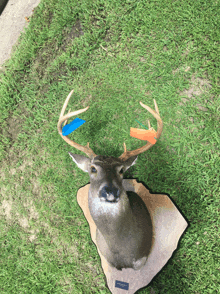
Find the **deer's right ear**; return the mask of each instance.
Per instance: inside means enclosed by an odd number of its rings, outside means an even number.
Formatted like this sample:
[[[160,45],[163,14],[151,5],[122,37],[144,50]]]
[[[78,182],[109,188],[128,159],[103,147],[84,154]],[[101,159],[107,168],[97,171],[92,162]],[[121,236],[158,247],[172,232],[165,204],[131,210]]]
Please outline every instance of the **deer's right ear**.
[[[124,172],[130,168],[130,167],[136,163],[138,156],[139,155],[134,155],[136,156],[133,156],[129,158],[124,162],[124,166],[125,168]]]
[[[85,156],[76,154],[72,154],[71,152],[68,152],[71,157],[75,163],[76,163],[79,168],[85,172],[88,172],[89,166],[91,161],[90,158],[89,158]]]

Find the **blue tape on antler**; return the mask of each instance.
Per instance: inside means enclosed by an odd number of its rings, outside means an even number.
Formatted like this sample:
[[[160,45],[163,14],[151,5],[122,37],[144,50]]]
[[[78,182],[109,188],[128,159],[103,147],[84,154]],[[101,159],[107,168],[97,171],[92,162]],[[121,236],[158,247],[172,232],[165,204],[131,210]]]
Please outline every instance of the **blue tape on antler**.
[[[81,125],[85,123],[87,121],[77,118],[76,117],[73,121],[66,125],[62,128],[62,127],[61,125],[62,131],[62,135],[65,136],[69,135],[71,133],[81,126]]]

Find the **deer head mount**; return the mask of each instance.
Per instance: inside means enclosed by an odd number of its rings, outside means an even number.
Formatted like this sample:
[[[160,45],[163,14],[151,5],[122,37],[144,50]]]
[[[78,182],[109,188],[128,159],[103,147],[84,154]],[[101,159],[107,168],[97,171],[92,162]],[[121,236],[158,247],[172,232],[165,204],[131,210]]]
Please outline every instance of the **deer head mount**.
[[[96,236],[97,245],[108,263],[120,270],[123,268],[132,268],[136,270],[140,269],[146,263],[147,257],[150,251],[152,239],[152,225],[149,213],[140,197],[136,194],[127,194],[123,186],[123,175],[129,167],[135,164],[138,154],[143,153],[154,145],[149,142],[144,146],[133,151],[128,151],[124,142],[124,153],[118,158],[107,156],[96,155],[87,142],[87,146],[83,146],[62,135],[62,123],[71,117],[86,111],[89,107],[64,115],[68,103],[73,91],[73,89],[67,97],[62,109],[58,123],[58,132],[65,141],[72,146],[88,155],[87,157],[69,152],[69,154],[78,167],[84,171],[89,173],[90,179],[90,185],[88,199],[90,213],[97,227]],[[157,131],[155,136],[158,140],[162,132],[163,125],[155,99],[154,102],[156,111],[140,102],[141,106],[149,111],[157,120]],[[150,122],[148,124],[150,129]]]

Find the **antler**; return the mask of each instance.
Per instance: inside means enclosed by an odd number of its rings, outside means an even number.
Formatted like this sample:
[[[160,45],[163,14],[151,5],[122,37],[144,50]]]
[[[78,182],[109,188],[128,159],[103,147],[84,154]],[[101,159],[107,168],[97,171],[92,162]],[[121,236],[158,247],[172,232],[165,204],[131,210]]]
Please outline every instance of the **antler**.
[[[159,110],[156,102],[154,98],[154,103],[156,111],[156,112],[146,105],[141,102],[140,101],[140,105],[151,113],[157,120],[157,131],[155,135],[155,138],[158,140],[162,132],[163,127],[163,123],[161,119],[159,114]],[[124,145],[124,151],[122,155],[118,158],[124,161],[128,159],[129,157],[137,155],[144,152],[152,147],[155,144],[153,144],[149,142],[144,146],[142,147],[132,151],[127,151],[125,142]],[[151,128],[149,120],[148,123],[149,129]]]
[[[70,112],[70,109],[67,115],[64,115],[64,113],[68,104],[70,98],[73,93],[74,90],[72,90],[67,97],[65,101],[62,109],[60,115],[59,120],[57,125],[58,131],[62,138],[70,145],[83,152],[89,156],[89,158],[93,158],[97,156],[89,146],[89,141],[86,146],[83,146],[71,140],[66,136],[62,136],[62,124],[65,120],[65,124],[69,118],[75,115],[77,115],[86,111],[89,107],[89,106],[83,109],[74,112]],[[148,106],[140,102],[140,105],[151,113],[157,120],[157,131],[155,135],[156,140],[157,138],[158,140],[162,132],[163,127],[163,123],[161,119],[159,114],[159,110],[156,102],[154,98],[155,109],[156,111],[153,110]],[[152,147],[155,144],[153,144],[149,142],[144,146],[142,147],[132,151],[127,151],[125,142],[124,145],[124,151],[122,155],[118,158],[124,161],[130,157],[133,156],[137,155],[144,152]],[[150,124],[149,120],[148,123],[149,129],[152,129],[150,125]]]
[[[58,131],[62,138],[70,145],[83,152],[89,156],[89,158],[92,158],[96,156],[96,155],[93,151],[89,146],[89,141],[86,146],[83,146],[71,140],[66,136],[63,136],[62,133],[62,124],[65,120],[65,124],[69,118],[73,116],[77,115],[86,111],[89,107],[89,106],[85,108],[74,112],[70,112],[66,115],[64,115],[64,113],[65,111],[70,98],[73,93],[74,90],[72,90],[67,97],[63,105],[63,107],[60,114],[59,120],[57,125]]]

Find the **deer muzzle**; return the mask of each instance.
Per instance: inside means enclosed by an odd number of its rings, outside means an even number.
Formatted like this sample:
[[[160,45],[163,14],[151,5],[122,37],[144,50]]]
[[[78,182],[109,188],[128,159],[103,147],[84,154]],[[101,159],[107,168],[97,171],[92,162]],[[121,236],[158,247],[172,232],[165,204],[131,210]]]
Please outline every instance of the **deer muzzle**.
[[[119,197],[120,193],[119,189],[114,186],[113,184],[108,184],[110,185],[105,185],[104,188],[103,186],[99,192],[99,197],[101,201],[105,201],[107,202],[114,203],[119,201]]]

